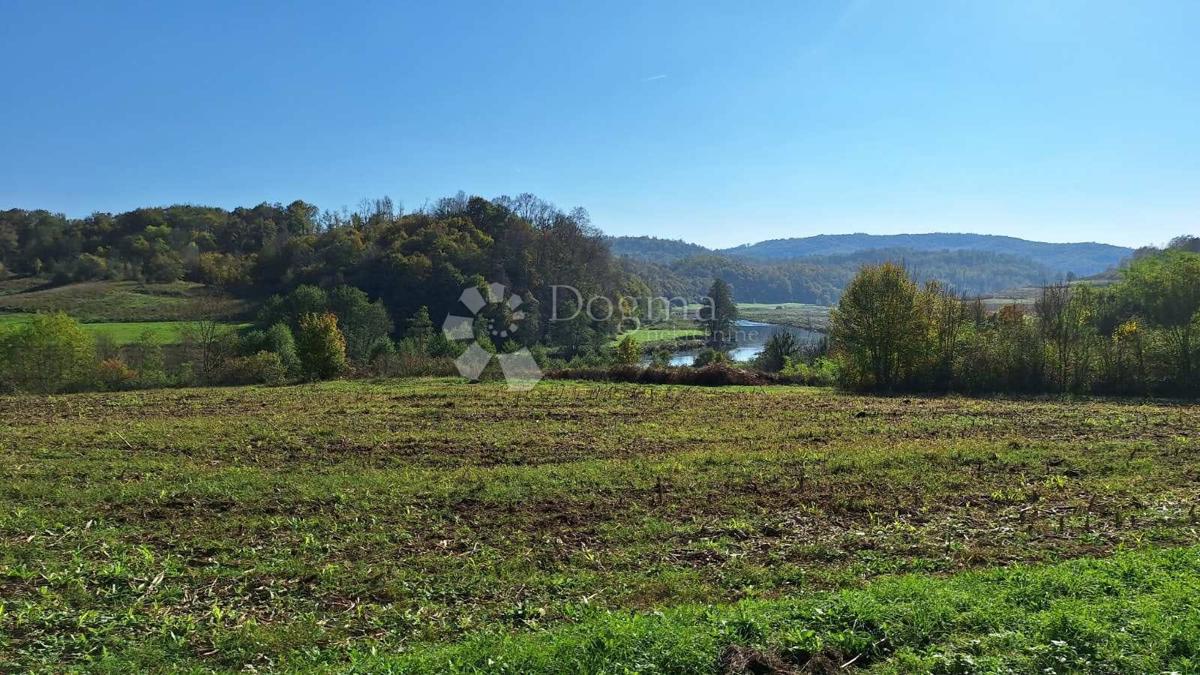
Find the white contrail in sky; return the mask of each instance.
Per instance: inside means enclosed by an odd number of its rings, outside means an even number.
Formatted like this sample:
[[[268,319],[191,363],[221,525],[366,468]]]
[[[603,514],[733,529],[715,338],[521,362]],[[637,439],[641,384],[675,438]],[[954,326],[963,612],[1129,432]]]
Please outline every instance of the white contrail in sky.
[[[654,76],[646,77],[641,79],[642,82],[647,82],[665,79],[669,76],[665,74],[652,75]]]

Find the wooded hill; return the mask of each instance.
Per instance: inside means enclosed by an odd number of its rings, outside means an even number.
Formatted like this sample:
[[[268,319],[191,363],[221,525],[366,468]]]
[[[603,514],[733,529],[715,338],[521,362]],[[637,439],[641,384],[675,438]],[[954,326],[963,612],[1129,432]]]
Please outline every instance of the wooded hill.
[[[655,291],[670,296],[692,297],[702,291],[715,275],[729,280],[741,302],[798,302],[832,305],[859,266],[889,261],[903,264],[918,281],[939,280],[961,293],[977,296],[1015,287],[1036,286],[1068,278],[1098,274],[1111,269],[1135,252],[1129,248],[1093,243],[1063,244],[1036,242],[1009,237],[968,234],[879,235],[853,234],[772,240],[728,249],[710,249],[688,242],[650,237],[609,237],[611,251],[622,258],[627,269],[641,278]]]

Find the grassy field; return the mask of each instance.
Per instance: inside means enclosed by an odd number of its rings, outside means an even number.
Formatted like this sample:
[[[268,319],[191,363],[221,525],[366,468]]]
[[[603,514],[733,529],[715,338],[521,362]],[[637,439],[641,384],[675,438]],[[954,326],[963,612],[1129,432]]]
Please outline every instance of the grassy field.
[[[703,337],[703,331],[693,328],[644,328],[623,333],[612,341],[614,345],[626,336],[632,336],[642,345],[652,345],[657,343],[672,342],[683,339],[690,339]]]
[[[823,331],[828,327],[830,307],[800,303],[737,303],[739,318],[752,321],[785,325],[814,330]],[[694,304],[684,308],[676,307],[672,310],[679,316],[685,315],[694,319],[701,306]]]
[[[192,322],[178,321],[161,321],[159,322],[115,322],[83,324],[83,329],[98,337],[103,335],[119,346],[137,342],[147,333],[155,343],[165,345],[180,343],[184,329]],[[28,314],[0,314],[0,330],[27,322],[32,315]],[[233,328],[243,327],[247,324],[227,324]]]
[[[997,311],[1002,307],[1009,305],[1018,305],[1031,312],[1036,301],[1041,296],[1043,289],[1039,286],[1031,286],[1008,289],[985,296],[981,298],[988,311]],[[1093,288],[1102,289],[1113,284],[1117,280],[1110,278],[1098,278],[1094,279],[1082,279],[1071,282],[1073,286],[1089,286]]]
[[[0,398],[0,629],[0,670],[327,669],[405,672],[703,672],[840,667],[903,672],[1196,670],[1200,631],[1197,500],[1200,495],[1200,407],[1164,402],[855,397],[818,389],[653,387],[550,382],[525,393],[450,379],[336,383],[284,388],[239,388]]]
[[[244,316],[248,310],[244,303],[195,283],[146,284],[130,281],[85,282],[60,286],[49,286],[28,278],[18,278],[0,282],[0,312],[27,313],[42,311],[62,311],[84,322],[131,322],[192,321],[200,319],[220,319],[233,320]]]
[[[825,330],[828,326],[830,307],[797,303],[767,304],[755,303],[738,303],[739,318],[766,323],[773,323],[817,330]]]

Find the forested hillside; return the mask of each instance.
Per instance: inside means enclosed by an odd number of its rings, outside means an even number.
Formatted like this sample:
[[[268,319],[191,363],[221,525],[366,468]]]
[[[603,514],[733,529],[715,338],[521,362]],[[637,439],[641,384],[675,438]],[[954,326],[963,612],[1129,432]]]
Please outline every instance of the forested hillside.
[[[526,301],[522,341],[532,344],[544,336],[551,284],[572,285],[585,296],[645,295],[645,287],[621,269],[583,210],[565,212],[530,195],[490,200],[460,195],[414,213],[404,213],[385,198],[365,205],[355,212],[322,212],[304,201],[232,209],[184,205],[69,218],[46,211],[8,210],[0,213],[0,275],[36,275],[56,284],[117,279],[164,283],[183,280],[207,284],[256,301],[307,284],[329,287],[349,284],[384,302],[392,317],[403,322],[424,306],[436,317],[445,317],[464,288],[487,282],[502,282]]]
[[[614,255],[660,263],[668,263],[683,258],[714,253],[711,249],[695,244],[679,240],[664,239],[651,236],[607,237],[611,251]]]
[[[715,275],[729,280],[742,302],[798,302],[824,304],[835,303],[845,285],[861,265],[890,261],[902,263],[919,280],[939,280],[961,293],[976,295],[1025,286],[1037,286],[1066,278],[1096,274],[1114,268],[1134,250],[1103,244],[1053,244],[1006,237],[965,234],[874,235],[856,234],[773,240],[722,250],[709,249],[688,242],[650,237],[613,237],[608,240],[613,253],[623,258],[626,269],[642,278],[656,292],[673,297],[697,297]]]
[[[820,235],[809,237],[770,240],[725,250],[730,255],[772,260],[812,256],[825,256],[851,254],[874,249],[905,249],[917,251],[943,251],[974,250],[1015,256],[1039,264],[1056,273],[1072,273],[1079,276],[1098,274],[1114,266],[1133,253],[1132,249],[1100,243],[1053,243],[1029,241],[1012,237],[973,234],[931,233],[926,234],[872,235],[866,234]]]
[[[665,264],[625,257],[623,263],[628,271],[645,281],[654,293],[672,297],[694,298],[702,295],[713,278],[720,276],[731,284],[739,301],[772,303],[797,302],[816,304],[831,304],[836,302],[842,290],[862,265],[890,261],[901,262],[919,281],[940,280],[962,294],[976,295],[1011,287],[1043,284],[1059,277],[1043,266],[1013,256],[969,250],[928,252],[899,249],[874,249],[853,254],[811,257],[780,261],[760,261],[712,253],[677,259]]]
[[[1131,250],[1102,244],[1051,244],[1004,237],[950,234],[908,235],[826,235],[801,239],[780,239],[717,252],[688,242],[647,237],[603,237],[581,209],[568,214],[530,195],[490,200],[459,195],[416,213],[402,213],[387,199],[370,202],[354,212],[329,212],[301,201],[232,209],[184,205],[69,218],[46,211],[0,211],[0,275],[32,275],[60,284],[85,281],[128,280],[167,283],[183,280],[210,285],[256,300],[307,283],[328,286],[349,283],[384,301],[395,318],[402,320],[424,305],[437,315],[454,303],[460,290],[483,279],[505,283],[531,301],[545,319],[551,284],[571,284],[586,294],[613,296],[621,292],[642,297],[647,293],[693,299],[701,296],[715,277],[726,279],[742,302],[833,304],[859,266],[886,261],[901,262],[917,280],[940,280],[958,292],[975,295],[1104,271],[1129,255]]]

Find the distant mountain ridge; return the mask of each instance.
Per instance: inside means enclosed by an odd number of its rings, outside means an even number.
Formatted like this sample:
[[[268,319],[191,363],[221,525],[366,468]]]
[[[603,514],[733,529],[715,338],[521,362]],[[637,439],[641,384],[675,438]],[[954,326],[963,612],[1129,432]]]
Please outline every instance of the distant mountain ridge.
[[[769,240],[726,249],[710,249],[680,240],[671,240],[652,237],[611,237],[609,241],[613,254],[663,264],[698,255],[713,254],[764,261],[782,261],[808,258],[851,255],[876,250],[933,252],[940,251],[978,251],[1013,256],[1043,267],[1054,275],[1088,276],[1105,272],[1133,254],[1134,249],[1101,243],[1060,243],[1040,242],[1005,236],[962,233],[946,233],[875,235],[858,233],[826,235]]]
[[[653,237],[609,237],[610,250],[622,260],[626,269],[644,280],[655,293],[669,297],[700,297],[715,277],[721,277],[732,285],[738,298],[745,302],[835,304],[846,284],[862,265],[891,261],[903,264],[917,281],[937,280],[966,295],[985,295],[1012,288],[1035,286],[1068,278],[1094,276],[1114,268],[1134,253],[1133,249],[1097,243],[1058,244],[991,235],[934,233],[930,234],[888,235],[848,234],[772,240],[726,249],[710,249],[693,243]]]
[[[992,252],[1025,258],[1058,273],[1086,276],[1104,272],[1132,254],[1133,249],[1113,245],[1089,242],[1075,243],[1058,243],[1040,242],[1005,236],[962,233],[948,233],[873,235],[859,233],[770,240],[724,250],[726,254],[769,260],[789,259],[802,257],[850,254],[873,249],[907,249],[920,251],[967,250]]]

